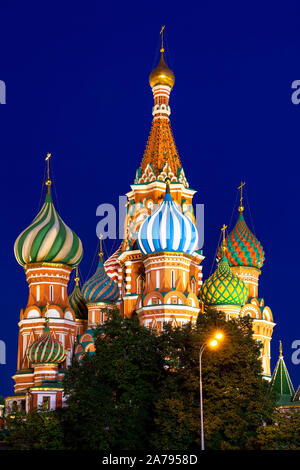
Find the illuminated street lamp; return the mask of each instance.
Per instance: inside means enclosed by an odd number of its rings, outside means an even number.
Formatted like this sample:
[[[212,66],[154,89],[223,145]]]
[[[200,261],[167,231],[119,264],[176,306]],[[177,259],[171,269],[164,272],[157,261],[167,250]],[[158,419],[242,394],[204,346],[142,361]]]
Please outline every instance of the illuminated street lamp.
[[[208,346],[212,348],[216,348],[219,344],[220,341],[223,340],[224,336],[220,331],[217,331],[214,336],[213,339],[206,341],[208,342],[203,343],[200,349],[199,354],[199,368],[200,390],[200,412],[201,434],[201,450],[204,450],[204,436],[203,415],[203,403],[202,382],[202,356],[203,352],[206,348]]]

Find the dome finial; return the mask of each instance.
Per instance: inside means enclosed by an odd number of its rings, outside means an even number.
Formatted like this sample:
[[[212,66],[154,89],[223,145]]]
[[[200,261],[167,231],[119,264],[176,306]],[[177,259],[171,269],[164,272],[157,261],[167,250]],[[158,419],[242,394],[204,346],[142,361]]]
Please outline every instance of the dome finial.
[[[74,281],[75,279],[75,283],[76,287],[79,287],[79,282],[80,278],[79,277],[78,266],[76,266],[76,275]]]
[[[50,331],[49,328],[49,314],[48,310],[49,306],[49,302],[47,302],[46,307],[45,320],[45,324],[44,331]]]
[[[161,47],[160,52],[163,53],[164,53],[164,49],[163,38],[163,34],[165,27],[165,26],[164,24],[161,28],[160,34],[161,36]]]
[[[168,176],[165,180],[166,186],[166,194],[170,194],[170,185],[171,181],[169,177]]]
[[[243,187],[246,183],[242,181],[241,182],[241,183],[239,187],[238,188],[240,191],[240,204],[238,209],[240,213],[241,216],[244,210],[243,203]]]
[[[102,243],[102,239],[103,237],[102,232],[99,237],[100,244],[99,259],[100,262],[103,262],[103,256]]]
[[[221,230],[223,234],[223,238],[221,250],[222,250],[222,256],[226,256],[227,247],[226,244],[226,237],[225,232],[227,228],[227,227],[224,223],[223,226],[221,229]]]
[[[51,191],[51,186],[52,182],[50,178],[50,171],[49,165],[50,167],[50,161],[51,153],[47,153],[45,160],[47,163],[47,179],[45,185],[46,183],[47,188],[47,192],[50,193]]]
[[[161,36],[161,50],[160,48],[161,55],[159,63],[155,69],[151,73],[149,77],[149,82],[152,89],[158,85],[168,86],[171,90],[173,88],[175,81],[175,77],[173,72],[166,64],[164,58],[164,48],[163,35],[165,27],[163,25],[160,32]]]
[[[280,339],[279,344],[279,357],[283,357],[282,352],[282,342]]]

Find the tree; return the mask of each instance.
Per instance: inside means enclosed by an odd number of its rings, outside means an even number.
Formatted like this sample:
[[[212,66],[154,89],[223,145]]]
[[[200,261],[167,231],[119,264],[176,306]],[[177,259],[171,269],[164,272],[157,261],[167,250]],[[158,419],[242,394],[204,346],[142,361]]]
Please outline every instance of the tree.
[[[68,448],[77,449],[102,450],[136,450],[148,448],[148,437],[153,428],[153,412],[154,404],[158,397],[160,383],[165,372],[163,366],[162,354],[159,348],[159,339],[151,330],[140,325],[137,318],[122,318],[117,310],[110,314],[108,321],[97,330],[95,343],[96,351],[94,355],[86,355],[81,364],[74,362],[65,377],[65,391],[68,396],[65,420],[66,440]]]
[[[207,310],[204,314],[199,316],[196,326],[190,324],[174,330],[168,325],[160,338],[174,372],[169,373],[162,387],[160,397],[156,403],[155,430],[152,437],[156,449],[173,450],[190,450],[200,445],[199,390],[199,352],[201,345],[211,337],[216,330],[222,330],[226,338],[217,350],[212,351],[207,348],[203,354],[202,363],[204,422],[206,449],[246,449],[254,447],[252,443],[262,423],[267,421],[275,408],[275,397],[270,393],[268,383],[261,377],[260,346],[253,338],[251,320],[244,319],[225,321],[224,313]]]
[[[260,358],[260,346],[253,338],[251,319],[243,319],[226,321],[223,312],[207,311],[200,315],[196,324],[189,324],[173,329],[169,323],[159,335],[140,325],[137,318],[122,318],[118,311],[111,312],[107,321],[95,331],[95,353],[91,355],[87,353],[80,364],[74,360],[64,379],[67,407],[59,412],[31,412],[25,422],[23,416],[18,416],[9,423],[10,431],[9,442],[12,449],[37,449],[104,450],[117,451],[160,450],[197,451],[200,445],[199,388],[199,349],[218,330],[222,330],[225,338],[220,347],[213,351],[208,348],[203,353],[203,375],[204,421],[206,449],[256,449],[279,445],[271,440],[272,426],[271,418],[275,408],[276,398],[270,391],[268,383],[263,379]],[[262,423],[271,423],[263,429]]]
[[[260,450],[300,450],[300,412],[296,409],[290,409],[285,412],[275,412],[270,423],[260,428],[256,440],[256,447]]]
[[[24,413],[17,413],[7,417],[5,421],[5,427],[8,432],[4,440],[9,450],[61,450],[65,448],[63,442],[64,438],[61,415],[60,411],[45,411],[42,409],[35,409],[30,412],[25,419]]]

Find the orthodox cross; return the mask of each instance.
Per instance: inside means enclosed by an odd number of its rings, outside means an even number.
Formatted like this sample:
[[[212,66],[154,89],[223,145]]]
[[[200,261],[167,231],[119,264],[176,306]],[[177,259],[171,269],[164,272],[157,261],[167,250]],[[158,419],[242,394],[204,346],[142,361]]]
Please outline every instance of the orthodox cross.
[[[74,281],[75,279],[76,287],[80,286],[79,285],[79,279],[80,281],[78,270],[78,266],[76,266],[76,275]]]
[[[160,34],[161,36],[161,47],[160,52],[164,52],[163,38],[163,34],[165,27],[165,26],[164,24],[161,28]]]
[[[103,261],[103,255],[102,244],[102,240],[103,236],[101,233],[99,237],[100,243],[100,248],[99,255],[100,261]]]
[[[227,227],[224,223],[223,226],[221,230],[223,234],[223,242],[225,245],[225,232],[227,228]]]
[[[240,186],[237,188],[241,191],[240,200],[240,205],[242,205],[243,197],[243,193],[242,195],[243,190],[243,186],[247,183],[243,182],[241,182]]]
[[[48,310],[49,306],[49,302],[47,302],[46,307],[46,314],[45,327],[48,327],[49,325],[49,315]]]
[[[47,153],[45,160],[47,163],[47,176],[46,185],[48,188],[48,192],[50,192],[50,188],[51,184],[49,167],[50,161],[51,153]]]
[[[49,180],[49,165],[50,161],[51,153],[47,153],[45,160],[47,163],[47,177]]]

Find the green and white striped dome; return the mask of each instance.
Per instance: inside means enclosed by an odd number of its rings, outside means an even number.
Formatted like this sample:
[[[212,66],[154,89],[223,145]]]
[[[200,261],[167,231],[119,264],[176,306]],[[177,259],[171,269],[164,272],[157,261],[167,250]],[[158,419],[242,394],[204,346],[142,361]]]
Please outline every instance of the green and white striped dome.
[[[58,341],[54,339],[48,325],[48,320],[47,318],[43,334],[35,341],[28,347],[26,354],[30,364],[58,364],[64,361],[66,357],[66,354],[63,345]]]
[[[14,250],[16,258],[19,264],[24,265],[32,263],[38,263],[45,262],[66,264],[72,267],[78,265],[82,258],[83,254],[83,249],[81,241],[77,235],[65,224],[57,213],[53,203],[50,191],[48,191],[42,208],[29,227],[22,232],[17,239],[14,246]]]

